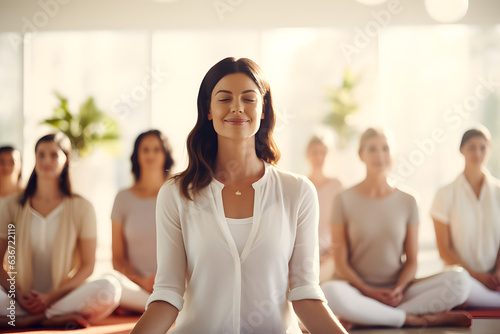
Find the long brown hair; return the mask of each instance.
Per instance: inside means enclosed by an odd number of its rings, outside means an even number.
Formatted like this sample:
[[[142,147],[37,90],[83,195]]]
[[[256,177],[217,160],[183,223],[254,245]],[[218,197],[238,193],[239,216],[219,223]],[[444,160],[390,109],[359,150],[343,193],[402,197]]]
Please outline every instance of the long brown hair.
[[[154,129],[141,133],[137,138],[134,144],[134,148],[131,157],[132,168],[132,172],[134,176],[136,182],[139,181],[141,175],[141,171],[138,158],[139,154],[139,147],[142,141],[145,137],[149,135],[153,135],[157,137],[160,141],[165,155],[165,161],[163,169],[165,178],[169,176],[171,168],[174,163],[172,155],[172,149],[167,138],[165,134],[158,130]]]
[[[72,148],[70,140],[62,133],[57,133],[55,134],[50,134],[44,136],[38,140],[35,146],[35,152],[36,154],[39,144],[46,142],[55,142],[64,153],[66,156],[66,163],[63,169],[59,178],[59,187],[62,193],[67,196],[72,196],[73,194],[71,189],[71,185],[69,175],[69,161]],[[37,176],[36,172],[34,168],[29,179],[25,190],[21,196],[19,201],[22,206],[24,206],[28,199],[33,196],[36,191],[37,183]]]
[[[260,127],[255,136],[255,145],[257,157],[273,165],[277,163],[280,157],[280,152],[273,138],[273,133],[276,121],[276,117],[272,102],[270,86],[261,69],[255,62],[247,58],[239,58],[229,57],[220,61],[209,70],[202,81],[198,95],[197,103],[198,115],[197,122],[187,138],[187,149],[189,160],[187,169],[173,177],[179,180],[183,197],[192,200],[190,190],[195,194],[210,184],[213,177],[213,170],[218,148],[218,139],[212,123],[208,118],[212,92],[217,83],[228,74],[241,73],[245,74],[255,82],[263,98],[264,110],[264,117],[261,121]]]

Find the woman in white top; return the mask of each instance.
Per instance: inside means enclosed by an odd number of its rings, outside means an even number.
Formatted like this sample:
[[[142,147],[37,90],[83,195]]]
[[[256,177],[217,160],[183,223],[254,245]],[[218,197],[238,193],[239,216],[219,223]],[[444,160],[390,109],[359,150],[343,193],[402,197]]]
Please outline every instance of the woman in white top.
[[[406,326],[414,327],[444,325],[471,326],[472,317],[464,312],[453,312],[449,310],[465,301],[469,290],[468,274],[464,271],[449,271],[426,279],[414,280],[417,267],[418,227],[418,209],[414,197],[389,185],[387,181],[387,173],[392,163],[389,146],[385,135],[381,130],[370,128],[360,137],[359,156],[366,166],[366,177],[361,183],[340,193],[336,198],[332,218],[332,236],[335,261],[335,280],[327,283],[322,286],[330,307],[336,315],[356,325],[401,327]]]
[[[0,270],[0,283],[5,290],[0,291],[0,326],[9,328],[28,327],[33,325],[52,326],[63,326],[67,328],[84,327],[109,315],[118,304],[120,288],[116,279],[110,277],[88,283],[84,281],[92,274],[95,260],[96,238],[96,219],[92,205],[81,197],[72,193],[69,175],[69,155],[72,148],[68,138],[61,133],[43,136],[35,146],[36,163],[24,193],[9,196],[0,210],[0,253],[5,260],[4,266]]]
[[[9,195],[21,192],[21,173],[22,169],[21,162],[21,155],[19,151],[10,146],[4,146],[0,148],[0,206],[2,200]]]
[[[460,151],[465,159],[465,171],[457,177],[455,181],[439,190],[435,198],[431,211],[431,215],[434,221],[437,243],[440,255],[444,262],[448,265],[459,265],[463,267],[470,273],[472,282],[471,291],[467,301],[467,306],[474,307],[500,307],[500,181],[494,178],[484,166],[490,151],[491,136],[485,127],[466,131],[460,143]]]
[[[155,220],[156,198],[159,190],[169,175],[173,163],[171,148],[165,135],[158,130],[150,130],[140,134],[135,141],[133,152],[131,157],[132,171],[135,181],[131,188],[120,191],[116,197],[111,215],[112,221],[112,249],[114,269],[122,274],[117,275],[122,287],[120,306],[126,311],[143,312],[150,294],[153,290],[154,279],[156,272],[156,225]]]
[[[319,209],[319,226],[318,230],[319,234],[320,270],[320,283],[331,280],[333,276],[334,267],[333,254],[330,225],[331,221],[332,208],[335,196],[342,188],[340,181],[334,178],[327,177],[323,172],[325,160],[328,152],[328,147],[323,137],[314,135],[310,140],[307,147],[306,155],[311,167],[311,172],[308,178],[314,185],[318,193]]]
[[[301,333],[291,306],[311,333],[343,333],[340,325],[324,303],[324,297],[318,283],[318,260],[317,221],[318,206],[314,186],[304,177],[285,172],[274,166],[280,154],[272,136],[276,119],[269,85],[258,65],[248,59],[226,58],[214,65],[204,77],[198,95],[198,120],[187,141],[189,164],[186,170],[170,180],[160,190],[157,203],[157,226],[158,268],[153,292],[148,302],[148,308],[131,333],[165,333],[176,320],[175,328],[170,333]]]

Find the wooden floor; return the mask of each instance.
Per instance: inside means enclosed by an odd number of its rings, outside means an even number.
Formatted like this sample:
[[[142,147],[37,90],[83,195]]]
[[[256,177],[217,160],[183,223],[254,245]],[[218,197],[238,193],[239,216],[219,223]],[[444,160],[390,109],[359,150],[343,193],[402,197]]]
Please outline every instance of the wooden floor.
[[[76,329],[70,330],[70,328],[64,329],[65,328],[57,329],[39,329],[21,330],[10,329],[5,331],[0,330],[0,333],[25,333],[34,334],[41,333],[45,334],[50,333],[56,333],[61,334],[67,332],[67,333],[82,334],[128,334],[133,328],[139,317],[118,317],[112,316],[95,325],[88,328],[82,329]]]
[[[500,319],[474,319],[473,324],[471,328],[442,327],[428,328],[419,328],[385,329],[372,329],[352,330],[348,333],[355,334],[425,334],[496,334],[500,334]]]
[[[500,319],[474,319],[472,327],[467,329],[452,327],[427,328],[399,329],[364,329],[352,330],[348,333],[355,334],[444,334],[500,334]],[[0,333],[17,333],[42,334],[55,333],[60,334],[64,333],[85,334],[129,334],[139,317],[116,317],[112,316],[98,324],[88,328],[72,330],[66,329],[48,329],[14,330],[0,331]],[[257,333],[260,334],[274,334],[272,333]]]

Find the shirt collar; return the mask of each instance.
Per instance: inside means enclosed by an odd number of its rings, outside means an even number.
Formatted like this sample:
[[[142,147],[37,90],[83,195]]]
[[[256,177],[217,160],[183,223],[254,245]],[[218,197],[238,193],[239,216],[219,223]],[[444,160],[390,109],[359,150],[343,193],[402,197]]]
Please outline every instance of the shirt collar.
[[[264,185],[268,177],[269,177],[271,164],[267,162],[263,161],[264,165],[264,174],[260,179],[253,183],[252,182],[252,186],[255,190],[263,185]],[[212,183],[213,185],[221,190],[224,188],[224,184],[216,179],[212,177]]]

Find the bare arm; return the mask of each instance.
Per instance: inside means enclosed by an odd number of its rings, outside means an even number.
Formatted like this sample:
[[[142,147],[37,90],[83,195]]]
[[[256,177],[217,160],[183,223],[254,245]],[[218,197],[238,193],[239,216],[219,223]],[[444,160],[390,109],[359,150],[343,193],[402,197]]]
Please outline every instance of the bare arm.
[[[345,225],[339,224],[332,224],[331,228],[332,236],[333,253],[335,264],[335,269],[338,275],[339,275],[346,280],[352,285],[363,293],[370,288],[354,270],[349,262],[349,251],[347,243],[347,238]]]
[[[451,238],[451,234],[450,230],[449,225],[442,222],[436,219],[433,219],[436,236],[437,245],[440,256],[444,262],[448,265],[459,265],[466,269],[472,276],[474,271],[468,266],[464,262],[458,254],[454,248]]]
[[[401,292],[405,290],[408,285],[415,277],[417,269],[418,238],[418,225],[414,224],[408,226],[407,232],[404,245],[404,250],[406,257],[406,262],[403,269],[400,274],[397,281],[395,289],[400,290]]]
[[[155,301],[150,304],[145,312],[141,317],[135,326],[131,333],[132,334],[163,334],[167,332],[171,327],[174,323],[177,317],[178,313],[178,309],[166,302],[162,301]]]
[[[321,300],[306,299],[304,300],[300,300],[292,301],[292,304],[296,313],[310,334],[324,334],[347,333],[338,320],[331,311]]]
[[[112,223],[112,260],[114,269],[120,272],[128,278],[133,282],[140,286],[145,290],[151,293],[153,290],[154,279],[154,275],[147,277],[142,276],[137,273],[134,269],[129,260],[127,256],[126,245],[124,238],[124,234],[123,225],[113,220]]]

